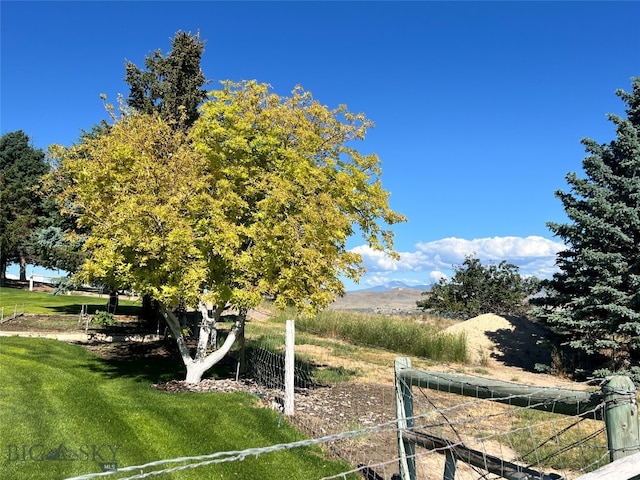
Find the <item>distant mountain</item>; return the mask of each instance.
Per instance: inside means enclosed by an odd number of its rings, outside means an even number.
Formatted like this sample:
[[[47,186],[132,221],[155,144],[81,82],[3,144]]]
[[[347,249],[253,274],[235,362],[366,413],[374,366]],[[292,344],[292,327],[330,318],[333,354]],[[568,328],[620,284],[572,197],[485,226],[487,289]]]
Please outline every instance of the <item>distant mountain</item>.
[[[399,289],[410,289],[422,291],[426,291],[431,289],[431,285],[408,285],[402,282],[398,281],[393,281],[372,287],[352,291],[352,293],[363,292],[385,292],[390,290]]]
[[[362,290],[348,292],[329,306],[330,309],[339,310],[381,313],[383,314],[396,313],[416,313],[418,310],[416,303],[423,299],[422,293],[430,288],[427,286],[422,285],[408,286],[401,282],[390,282],[386,284]]]

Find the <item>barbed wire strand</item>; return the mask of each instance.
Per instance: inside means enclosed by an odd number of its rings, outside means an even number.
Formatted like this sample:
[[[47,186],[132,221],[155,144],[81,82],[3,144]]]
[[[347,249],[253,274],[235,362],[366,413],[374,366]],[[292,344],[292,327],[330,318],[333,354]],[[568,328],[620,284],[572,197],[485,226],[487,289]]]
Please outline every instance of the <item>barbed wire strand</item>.
[[[70,478],[66,480],[86,480],[137,471],[135,475],[119,480],[131,480],[147,478],[153,476],[227,462],[241,461],[248,457],[258,457],[263,454],[330,443],[378,433],[393,431],[397,433],[397,419],[372,426],[300,441],[269,446],[194,456],[190,456],[159,460],[140,465],[125,467],[111,471],[87,474]],[[518,411],[551,405],[561,399],[557,398],[532,404],[525,407],[513,407],[507,411],[501,413],[461,419],[455,422],[449,419],[447,415],[455,410],[473,406],[479,403],[500,401],[504,403],[514,398],[521,398],[534,395],[534,393],[523,395],[518,394],[488,399],[477,399],[440,409],[427,395],[422,393],[435,411],[412,416],[414,422],[438,415],[445,419],[444,423],[428,425],[433,428],[439,426],[452,428],[459,440],[445,448],[429,450],[439,452],[464,445],[462,437],[454,425],[459,426],[500,415],[513,414]],[[350,474],[363,471],[363,467],[358,467],[323,479],[345,478]],[[599,431],[560,449],[565,450],[596,436],[601,432]],[[186,465],[179,465],[159,470],[142,472],[146,469],[162,467],[167,465],[190,462]],[[488,439],[504,437],[505,431],[483,437],[483,442]],[[387,462],[377,462],[373,466],[383,467],[399,460],[395,458]],[[582,420],[589,413],[595,414],[599,406],[592,410],[581,414]],[[510,430],[509,433],[531,428],[531,425]],[[486,478],[488,474],[475,469],[480,478]],[[544,457],[531,465],[537,465],[548,458]],[[555,426],[556,420],[550,420],[539,424],[551,423]],[[579,424],[581,420],[577,420],[574,424]],[[552,439],[547,439],[543,443],[547,443]],[[549,458],[561,453],[549,455]],[[539,389],[544,392],[544,386]]]
[[[254,456],[297,448],[314,446],[381,432],[390,430],[396,431],[396,420],[356,430],[352,430],[322,437],[275,445],[234,451],[218,452],[211,454],[173,458],[155,461],[140,465],[120,468],[116,470],[89,474],[68,478],[65,480],[87,480],[132,471],[161,466],[166,464],[196,461],[201,463],[195,465],[175,467],[178,469],[193,468],[213,463],[218,463],[235,460],[243,459],[249,456]],[[128,477],[121,480],[131,480],[161,473],[168,473],[176,470],[168,470],[161,472],[156,471],[140,476]]]

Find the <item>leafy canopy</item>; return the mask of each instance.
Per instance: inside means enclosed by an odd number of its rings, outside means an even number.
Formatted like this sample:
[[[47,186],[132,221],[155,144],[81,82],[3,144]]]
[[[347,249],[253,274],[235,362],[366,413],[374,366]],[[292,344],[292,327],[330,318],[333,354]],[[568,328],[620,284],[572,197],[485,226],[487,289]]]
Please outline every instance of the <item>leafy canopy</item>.
[[[451,315],[466,319],[486,313],[491,313],[507,315],[522,315],[525,309],[524,302],[526,297],[537,291],[538,280],[534,278],[524,278],[520,275],[518,267],[503,260],[498,265],[492,264],[487,267],[483,266],[478,258],[467,256],[461,266],[455,268],[454,276],[450,279],[442,278],[430,291],[422,293],[426,298],[416,303],[418,307],[438,314]]]
[[[556,196],[562,201],[569,223],[547,223],[550,230],[565,242],[568,248],[558,254],[557,264],[560,270],[544,285],[547,296],[536,300],[538,314],[560,333],[565,335],[567,345],[575,351],[589,355],[606,354],[609,358],[609,367],[616,369],[631,363],[638,366],[640,362],[640,77],[633,79],[632,93],[620,90],[615,93],[626,103],[626,118],[609,114],[610,119],[616,127],[616,139],[607,144],[599,144],[590,139],[582,140],[588,155],[583,161],[585,177],[581,178],[575,173],[569,173],[566,178],[570,192],[557,191]]]
[[[85,247],[88,257],[79,275],[82,279],[130,286],[172,306],[182,300],[192,305],[205,298],[217,304],[230,303],[247,308],[257,304],[265,294],[274,297],[279,305],[290,305],[306,311],[325,306],[344,291],[340,275],[357,280],[363,272],[361,256],[346,250],[346,242],[356,225],[369,244],[392,253],[392,232],[381,227],[405,220],[403,216],[391,210],[388,204],[389,193],[382,189],[378,156],[362,154],[353,146],[373,124],[362,115],[349,113],[344,105],[332,110],[314,100],[310,93],[298,87],[287,98],[274,94],[267,85],[251,82],[225,83],[221,89],[211,93],[191,131],[173,131],[170,123],[157,114],[122,111],[106,134],[88,139],[69,149],[57,148],[53,154],[59,157],[60,169],[56,173],[74,178],[58,199],[72,202],[80,224],[91,229]]]

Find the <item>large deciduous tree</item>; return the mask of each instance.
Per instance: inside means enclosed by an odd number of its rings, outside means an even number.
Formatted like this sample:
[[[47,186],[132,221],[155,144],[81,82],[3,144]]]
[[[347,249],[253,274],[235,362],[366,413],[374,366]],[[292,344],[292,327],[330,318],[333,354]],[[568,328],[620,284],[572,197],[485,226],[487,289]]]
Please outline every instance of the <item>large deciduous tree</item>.
[[[42,211],[42,201],[35,189],[36,184],[43,175],[48,172],[49,168],[43,151],[32,146],[29,138],[22,130],[4,134],[0,139],[0,282],[6,278],[6,266],[11,263],[20,263],[20,280],[26,280],[26,264],[34,260],[32,248],[34,231],[37,229]]]
[[[417,306],[423,310],[439,314],[450,315],[467,319],[485,313],[492,313],[506,315],[522,315],[526,309],[525,298],[537,290],[538,280],[534,278],[525,278],[520,275],[518,267],[505,261],[487,266],[482,265],[479,258],[467,256],[461,266],[455,268],[454,276],[450,279],[443,278],[429,291],[423,293],[425,299],[417,302]]]
[[[159,49],[145,59],[146,70],[142,70],[129,61],[125,64],[126,74],[125,81],[131,86],[127,104],[139,112],[149,114],[156,112],[171,125],[173,129],[187,131],[199,116],[198,108],[206,98],[207,94],[203,87],[210,82],[205,77],[201,69],[201,61],[204,50],[204,42],[200,40],[199,34],[193,35],[178,30],[172,41],[172,49],[165,57]],[[146,294],[143,298],[143,315],[148,318],[152,316],[151,298]]]
[[[168,309],[164,310],[187,367],[187,382],[199,382],[203,373],[224,356],[243,327],[245,313],[268,294],[281,306],[293,306],[304,312],[322,308],[344,292],[341,275],[356,280],[363,274],[362,257],[346,249],[346,243],[357,227],[371,247],[392,252],[392,232],[382,227],[405,219],[389,208],[389,193],[381,187],[379,157],[360,153],[354,146],[372,125],[362,114],[352,114],[343,106],[331,110],[313,99],[310,93],[297,87],[288,98],[278,96],[265,85],[254,82],[230,83],[211,93],[191,131],[173,131],[171,125],[157,113],[126,112],[115,118],[109,132],[68,149],[57,149],[61,174],[73,177],[59,200],[72,203],[80,214],[78,221],[90,231],[85,247],[88,257],[80,272],[81,279],[130,286],[170,307],[182,302],[199,308],[203,315],[197,348],[193,354],[188,350],[178,322]],[[239,309],[240,315],[221,349],[211,351],[210,339],[222,310],[229,305]]]
[[[620,90],[616,92],[626,105],[626,119],[616,115],[608,115],[616,128],[616,138],[608,144],[599,144],[589,138],[583,141],[587,154],[582,164],[585,174],[583,178],[574,173],[569,173],[566,179],[571,188],[569,192],[559,191],[555,193],[563,204],[569,223],[548,223],[551,231],[565,242],[567,249],[558,253],[557,264],[560,270],[545,285],[547,296],[536,301],[539,306],[538,313],[553,327],[566,337],[566,344],[576,352],[591,357],[605,355],[606,363],[599,366],[612,370],[637,368],[640,360],[640,78],[634,78],[631,93]]]
[[[172,49],[166,57],[159,49],[145,59],[146,70],[142,70],[131,62],[125,62],[126,74],[125,81],[131,86],[127,104],[142,113],[159,112],[164,119],[170,121],[175,128],[188,129],[199,117],[198,108],[206,98],[206,91],[203,87],[208,83],[201,69],[201,59],[204,52],[204,42],[200,40],[199,34],[193,35],[179,30],[172,40]]]

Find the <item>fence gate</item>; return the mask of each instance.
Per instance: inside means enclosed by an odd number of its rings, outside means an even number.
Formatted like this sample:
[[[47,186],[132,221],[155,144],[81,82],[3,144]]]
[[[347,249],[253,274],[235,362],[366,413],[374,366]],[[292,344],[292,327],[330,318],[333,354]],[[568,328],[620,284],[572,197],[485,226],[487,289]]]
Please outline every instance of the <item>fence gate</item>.
[[[412,369],[409,358],[400,357],[395,360],[396,410],[400,476],[402,480],[417,480],[421,455],[416,455],[416,446],[444,455],[443,480],[454,480],[459,462],[478,472],[478,478],[486,478],[486,472],[511,480],[550,480],[567,478],[563,473],[572,472],[577,476],[628,456],[640,458],[640,440],[636,388],[627,376],[615,376],[603,381],[599,391],[586,391],[561,388],[538,387],[466,375],[445,374]],[[629,476],[607,478],[635,479],[634,474]],[[466,401],[459,396],[473,397]],[[635,467],[640,476],[640,464]]]

